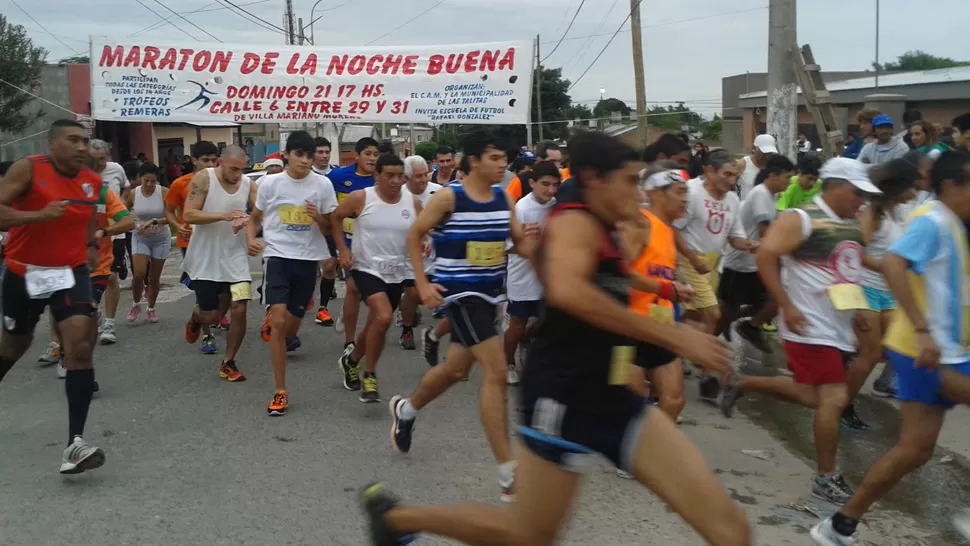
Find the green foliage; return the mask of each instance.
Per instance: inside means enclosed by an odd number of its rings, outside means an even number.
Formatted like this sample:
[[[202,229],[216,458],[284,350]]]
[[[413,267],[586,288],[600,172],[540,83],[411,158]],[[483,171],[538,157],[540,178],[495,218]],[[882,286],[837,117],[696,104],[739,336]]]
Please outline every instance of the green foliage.
[[[970,66],[970,62],[964,61],[956,61],[952,58],[936,56],[925,52],[921,50],[910,50],[897,57],[896,62],[888,62],[881,65],[873,62],[873,68],[882,71],[912,71],[927,70],[956,67],[961,66]]]
[[[566,111],[566,120],[586,120],[591,119],[595,116],[588,106],[581,104],[569,106]]]
[[[594,108],[592,113],[595,118],[608,118],[614,112],[620,112],[624,117],[629,116],[632,110],[626,103],[619,99],[611,97],[599,101]]]
[[[418,143],[415,148],[415,154],[420,156],[426,159],[426,160],[435,158],[435,153],[438,147],[438,143],[434,141],[423,141],[425,142]]]
[[[680,131],[683,125],[687,125],[691,131],[697,130],[704,122],[703,116],[690,110],[682,101],[674,106],[654,106],[648,109],[648,123],[653,126],[667,129],[673,131]]]
[[[703,140],[720,141],[722,137],[723,129],[723,121],[716,113],[714,118],[704,126],[701,137]]]
[[[42,48],[34,46],[23,26],[9,24],[6,17],[0,14],[0,78],[13,85],[29,91],[35,91],[41,83],[41,71],[48,52]],[[0,85],[0,131],[14,133],[21,132],[34,121],[44,115],[42,111],[27,108],[34,99],[29,95],[8,85]]]
[[[90,57],[86,55],[78,55],[76,56],[67,57],[58,61],[58,65],[75,64],[90,64]]]

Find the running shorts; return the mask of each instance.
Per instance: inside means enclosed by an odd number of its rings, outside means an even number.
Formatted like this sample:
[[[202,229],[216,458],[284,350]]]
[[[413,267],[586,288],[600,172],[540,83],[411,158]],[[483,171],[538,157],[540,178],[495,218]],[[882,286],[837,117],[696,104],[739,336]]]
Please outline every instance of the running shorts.
[[[276,257],[268,257],[265,266],[263,300],[266,305],[273,305],[286,304],[288,313],[301,320],[306,312],[307,304],[312,298],[316,288],[317,270],[320,262]]]
[[[507,312],[509,316],[518,318],[527,319],[539,316],[539,300],[532,300],[528,301],[508,301]]]
[[[91,278],[92,290],[92,299],[95,305],[96,306],[100,304],[104,293],[108,286],[110,276],[106,275],[99,276],[95,276]]]
[[[869,306],[871,310],[878,312],[892,310],[896,308],[896,302],[891,292],[887,290],[882,290],[866,286],[862,286],[863,290]]]
[[[846,354],[836,348],[822,345],[813,345],[784,340],[783,345],[789,368],[793,374],[795,382],[799,384],[812,385],[838,384],[847,382],[846,367]]]
[[[970,375],[970,361],[957,364],[942,364],[936,369],[915,366],[915,359],[888,349],[884,352],[888,363],[891,365],[897,380],[897,399],[906,402],[916,402],[924,405],[952,409],[956,403],[946,398],[940,393],[941,385],[941,370],[946,369],[965,376]]]
[[[376,276],[359,270],[351,270],[351,276],[361,296],[362,301],[366,302],[370,296],[380,293],[386,294],[393,311],[397,309],[400,303],[404,287],[404,283],[388,283]]]
[[[196,295],[197,304],[201,312],[211,312],[220,310],[220,300],[222,295],[229,295],[232,302],[241,301],[247,301],[252,299],[252,286],[250,281],[243,281],[234,283],[204,280],[191,280],[191,287]]]
[[[687,259],[680,261],[680,272],[685,281],[695,290],[695,296],[692,302],[685,304],[688,310],[699,310],[718,306],[717,293],[719,277],[718,270],[721,255],[716,253],[699,254],[700,259],[708,265],[711,272],[701,275]]]
[[[25,278],[6,269],[0,287],[2,291],[3,325],[6,332],[13,335],[27,335],[31,334],[45,309],[49,306],[51,315],[57,323],[75,316],[91,316],[95,310],[92,295],[92,282],[86,264],[73,269],[75,283],[73,287],[55,292],[45,298],[34,299],[28,294]]]
[[[725,268],[720,277],[718,292],[718,298],[729,307],[737,307],[748,305],[759,308],[767,302],[768,298],[766,290],[757,272],[741,272]]]
[[[498,331],[496,327],[496,318],[498,314],[498,306],[478,297],[472,296],[468,296],[451,302],[446,307],[445,312],[452,328],[451,343],[460,343],[461,347],[470,348],[498,335]]]
[[[635,364],[647,370],[651,370],[669,364],[679,357],[663,347],[642,343],[637,346]]]
[[[135,233],[132,237],[132,255],[146,255],[156,260],[163,260],[167,258],[171,249],[171,238],[167,237],[159,238],[144,238]]]

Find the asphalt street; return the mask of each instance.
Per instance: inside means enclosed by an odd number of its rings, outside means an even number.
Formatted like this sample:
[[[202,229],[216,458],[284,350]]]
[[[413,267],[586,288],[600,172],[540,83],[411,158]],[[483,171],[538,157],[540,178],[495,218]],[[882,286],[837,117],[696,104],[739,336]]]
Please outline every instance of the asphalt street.
[[[0,545],[255,545],[270,544],[361,545],[366,543],[356,492],[364,484],[378,478],[411,502],[444,503],[470,499],[498,503],[497,472],[478,419],[478,371],[419,414],[411,454],[402,457],[391,450],[387,405],[364,405],[342,387],[336,363],[344,336],[305,319],[301,333],[303,347],[289,357],[288,382],[290,405],[287,416],[275,418],[265,415],[273,390],[268,347],[257,335],[263,312],[254,304],[249,308],[247,336],[237,362],[249,380],[231,385],[216,374],[220,356],[204,356],[183,341],[182,328],[194,301],[177,281],[177,258],[166,266],[158,324],[124,322],[130,296],[123,291],[116,346],[96,348],[95,363],[101,388],[92,405],[85,438],[106,450],[107,462],[101,469],[68,478],[56,473],[67,434],[65,390],[53,367],[43,368],[36,361],[47,341],[43,327],[29,352],[0,385]],[[807,487],[815,466],[784,432],[764,422],[766,409],[756,400],[741,405],[745,413],[729,421],[697,399],[697,388],[691,381],[682,429],[699,447],[728,490],[756,527],[758,545],[809,545],[808,528],[835,508],[810,499]],[[562,545],[699,544],[703,543],[680,519],[637,483],[619,478],[605,462],[590,471]],[[865,530],[863,545],[950,544],[936,528],[906,510],[876,511]],[[418,353],[403,351],[397,344],[398,328],[393,328],[378,372],[383,400],[397,393],[410,393],[428,367]],[[451,544],[444,540],[422,537],[418,544]],[[221,353],[226,333],[216,334]]]

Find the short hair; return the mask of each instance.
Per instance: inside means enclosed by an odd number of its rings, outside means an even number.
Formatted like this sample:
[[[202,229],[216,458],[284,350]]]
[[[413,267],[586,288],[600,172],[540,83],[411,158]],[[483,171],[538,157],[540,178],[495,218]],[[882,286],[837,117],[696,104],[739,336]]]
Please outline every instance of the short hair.
[[[554,177],[557,181],[561,181],[561,172],[557,166],[550,162],[543,162],[541,163],[537,163],[530,173],[530,179],[537,181],[543,177],[547,176]]]
[[[763,168],[759,172],[754,181],[754,185],[760,185],[771,176],[787,172],[795,171],[795,166],[790,159],[783,155],[779,154],[773,154],[768,160]]]
[[[818,176],[822,165],[822,159],[816,155],[807,155],[799,160],[797,168],[799,174]]]
[[[1,162],[0,163],[0,176],[5,176],[10,168],[14,163],[13,161],[3,161]]]
[[[315,148],[323,147],[332,148],[331,142],[327,138],[323,137],[314,137]]]
[[[53,121],[49,127],[48,134],[48,138],[51,139],[56,138],[64,128],[75,127],[84,130],[85,126],[75,120],[67,119],[59,119],[54,121]]]
[[[192,150],[192,157],[196,159],[209,155],[219,156],[219,150],[215,143],[205,140],[196,142],[196,143]]]
[[[530,158],[516,157],[512,162],[510,166],[510,170],[515,173],[517,173],[527,168],[529,168],[535,164],[535,160]]]
[[[956,128],[962,133],[970,130],[970,113],[965,113],[954,118],[951,125]]]
[[[315,152],[316,148],[316,144],[314,138],[306,131],[294,131],[288,135],[285,146],[285,151],[288,153],[296,151],[312,156]]]
[[[89,142],[89,149],[97,151],[102,151],[110,153],[110,144],[103,140],[99,139],[91,139]]]
[[[922,115],[920,111],[915,109],[905,110],[903,114],[902,119],[904,125],[908,125],[915,122],[922,121]]]
[[[731,155],[726,151],[722,149],[711,151],[705,158],[705,165],[711,167],[714,171],[718,171],[726,165],[735,161]]]
[[[393,143],[389,140],[382,140],[378,145],[378,153],[382,155],[389,154],[396,155],[396,151]]]
[[[377,160],[375,169],[376,173],[382,173],[385,167],[396,166],[404,167],[404,163],[401,158],[394,154],[381,154]]]
[[[137,160],[129,160],[124,163],[122,167],[128,180],[132,180],[138,177],[139,170],[142,163]]]
[[[642,159],[648,163],[652,163],[658,160],[660,154],[663,154],[667,159],[684,152],[690,152],[690,147],[684,140],[672,133],[666,133],[649,145],[643,150]]]
[[[151,174],[152,175],[158,176],[160,171],[158,167],[154,163],[146,161],[142,163],[137,172],[138,177],[140,177]]]
[[[865,108],[856,113],[856,120],[859,125],[864,123],[871,124],[872,120],[877,116],[880,115],[880,111],[876,109],[872,108]]]
[[[223,158],[246,158],[248,161],[248,155],[245,149],[237,145],[228,145],[223,148],[220,157]]]
[[[451,147],[446,145],[442,145],[437,148],[435,152],[435,156],[440,155],[453,155],[456,151]]]
[[[379,149],[379,145],[377,141],[370,137],[365,137],[358,140],[355,145],[355,153],[360,154],[365,150],[370,147],[374,147],[375,149]]]
[[[507,154],[507,148],[504,143],[500,138],[481,131],[477,131],[467,136],[463,145],[464,157],[474,157],[481,160],[487,149],[492,148]],[[468,171],[462,171],[468,174]]]
[[[460,159],[458,169],[459,171],[466,175],[470,174],[470,163],[467,155],[463,155]]]
[[[581,185],[586,184],[582,179],[584,172],[592,171],[599,176],[603,176],[622,168],[625,163],[638,161],[639,157],[636,150],[617,139],[599,132],[579,131],[568,141],[567,146],[568,153],[571,159],[571,172]]]
[[[538,159],[548,159],[548,153],[550,150],[559,151],[561,150],[559,144],[551,140],[544,140],[537,143],[535,150],[535,154]]]
[[[884,201],[902,195],[907,189],[911,188],[920,177],[920,171],[918,166],[904,158],[896,158],[888,162],[870,167],[869,172],[870,181],[882,191],[880,198]]]
[[[968,176],[967,169],[970,164],[970,155],[960,151],[948,151],[941,154],[935,161],[931,170],[931,183],[932,191],[938,196],[942,196],[943,185],[946,180],[952,180],[957,186],[962,186],[968,184]]]
[[[422,156],[416,155],[406,157],[403,161],[404,175],[409,178],[413,176],[414,172],[414,167],[418,165],[427,166],[426,160]]]

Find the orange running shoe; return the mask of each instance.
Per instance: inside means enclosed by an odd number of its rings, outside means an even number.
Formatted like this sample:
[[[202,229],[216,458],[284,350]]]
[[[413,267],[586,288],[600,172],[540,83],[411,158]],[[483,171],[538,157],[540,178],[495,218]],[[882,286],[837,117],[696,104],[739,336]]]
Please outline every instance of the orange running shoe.
[[[275,416],[280,416],[285,415],[288,404],[288,397],[285,391],[279,391],[274,396],[267,409],[268,415]]]
[[[261,328],[261,334],[262,338],[265,342],[269,342],[271,338],[271,326],[270,322],[271,318],[271,313],[270,309],[267,309],[264,319],[264,322]]]
[[[226,361],[223,361],[220,367],[219,372],[220,377],[226,379],[231,382],[242,381],[246,381],[246,376],[237,368],[234,360],[230,360]]]
[[[201,330],[202,325],[191,320],[186,323],[184,332],[185,340],[188,344],[193,344],[197,342],[200,336]]]
[[[334,326],[334,321],[329,312],[327,308],[321,307],[318,311],[315,318],[315,323],[325,326]]]

